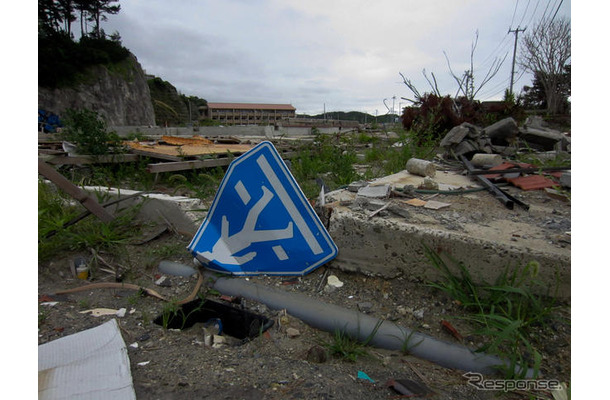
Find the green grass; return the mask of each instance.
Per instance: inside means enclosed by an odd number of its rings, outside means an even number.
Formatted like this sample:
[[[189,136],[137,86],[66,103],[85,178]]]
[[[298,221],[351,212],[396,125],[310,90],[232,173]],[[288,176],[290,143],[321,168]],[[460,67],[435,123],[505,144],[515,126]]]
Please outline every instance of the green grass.
[[[331,341],[327,342],[322,342],[321,345],[326,348],[330,355],[337,357],[349,362],[355,362],[359,357],[368,356],[367,346],[368,346],[385,320],[379,318],[370,334],[362,341],[355,338],[346,333],[345,330],[338,329],[334,331]]]
[[[108,223],[102,222],[94,216],[90,215],[77,223],[64,228],[65,224],[84,211],[84,208],[62,192],[56,190],[54,186],[39,181],[38,190],[38,255],[40,261],[45,261],[67,252],[77,251],[104,250],[117,252],[134,237],[139,233],[139,224],[134,220],[137,212],[137,206],[124,209],[116,215],[114,220]]]
[[[507,379],[523,377],[528,367],[533,369],[534,375],[538,375],[540,364],[542,358],[537,346],[542,345],[533,338],[535,329],[544,328],[553,319],[558,308],[550,287],[537,280],[539,264],[533,261],[523,266],[512,268],[505,268],[493,284],[474,282],[465,263],[452,260],[453,268],[449,267],[439,255],[424,244],[425,252],[432,264],[443,276],[443,281],[429,284],[433,287],[444,292],[459,303],[468,314],[462,318],[476,326],[472,334],[481,338],[485,344],[478,351],[497,355],[509,361],[509,365],[501,370]],[[544,291],[546,295],[536,294]]]
[[[367,355],[366,346],[362,343],[340,330],[336,330],[333,335],[331,341],[323,344],[323,345],[328,351],[331,356],[334,356],[350,362],[356,362],[358,358]]]

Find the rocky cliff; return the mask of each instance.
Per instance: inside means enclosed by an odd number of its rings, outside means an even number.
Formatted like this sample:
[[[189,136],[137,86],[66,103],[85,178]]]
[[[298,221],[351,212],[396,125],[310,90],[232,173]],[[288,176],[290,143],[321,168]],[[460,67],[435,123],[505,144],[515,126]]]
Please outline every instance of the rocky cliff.
[[[106,122],[110,126],[155,125],[155,116],[149,88],[146,77],[135,56],[131,54],[128,58],[118,63],[107,66],[98,65],[89,69],[81,83],[69,88],[56,89],[38,88],[38,107],[61,116],[63,111],[67,109],[81,109],[85,108],[97,112]]]

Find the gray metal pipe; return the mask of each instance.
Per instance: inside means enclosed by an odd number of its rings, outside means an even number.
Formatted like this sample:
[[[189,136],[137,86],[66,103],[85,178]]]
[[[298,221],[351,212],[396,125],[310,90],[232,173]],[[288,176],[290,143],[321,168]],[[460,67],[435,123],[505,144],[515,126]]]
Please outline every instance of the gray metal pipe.
[[[261,285],[238,278],[221,278],[209,276],[214,281],[213,288],[226,295],[244,297],[264,304],[272,309],[279,310],[285,309],[287,313],[303,321],[312,327],[332,333],[339,330],[352,337],[376,347],[407,352],[412,355],[435,363],[444,367],[491,375],[498,373],[498,367],[510,368],[510,363],[497,357],[475,352],[464,346],[443,341],[413,330],[399,326],[389,321],[381,320],[359,312],[319,301],[299,293],[287,292]],[[527,369],[526,377],[533,378],[533,369]],[[519,373],[521,367],[517,366]]]

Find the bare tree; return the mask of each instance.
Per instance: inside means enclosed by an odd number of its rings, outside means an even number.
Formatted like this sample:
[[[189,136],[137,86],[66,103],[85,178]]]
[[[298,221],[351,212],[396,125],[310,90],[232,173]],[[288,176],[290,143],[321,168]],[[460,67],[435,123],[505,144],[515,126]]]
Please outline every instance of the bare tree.
[[[475,34],[475,38],[471,46],[470,59],[470,64],[469,69],[465,71],[461,76],[456,75],[452,69],[449,59],[445,51],[444,53],[450,73],[458,85],[458,89],[453,97],[454,100],[461,96],[472,101],[479,92],[497,73],[505,60],[508,53],[501,57],[496,57],[478,86],[475,83],[474,55],[478,42],[478,30]],[[407,79],[402,73],[399,73],[402,78],[405,85],[410,89],[414,96],[414,100],[408,98],[402,97],[402,99],[416,103],[421,102],[422,96],[411,80]],[[425,69],[421,72],[431,88],[431,93],[439,97],[443,97],[438,87],[436,76],[431,72],[429,77]]]
[[[457,91],[454,97],[457,98],[461,92],[463,96],[472,101],[478,93],[498,72],[505,60],[508,53],[505,54],[503,58],[496,57],[488,69],[486,74],[478,87],[475,85],[474,62],[474,55],[478,42],[479,33],[476,31],[474,40],[471,46],[470,59],[470,65],[468,70],[464,71],[461,77],[457,76],[452,70],[449,59],[445,51],[444,53],[450,73],[458,85]]]
[[[524,35],[520,48],[519,65],[538,76],[545,92],[547,103],[547,111],[553,115],[560,110],[562,102],[561,85],[564,69],[571,57],[571,23],[566,17],[552,20],[549,24],[545,19],[537,25],[528,33]]]

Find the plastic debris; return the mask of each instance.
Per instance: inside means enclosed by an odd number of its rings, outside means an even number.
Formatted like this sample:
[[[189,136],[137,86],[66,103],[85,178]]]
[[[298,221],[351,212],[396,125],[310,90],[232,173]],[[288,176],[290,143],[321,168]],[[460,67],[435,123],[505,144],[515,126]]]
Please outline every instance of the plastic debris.
[[[330,286],[335,288],[339,288],[343,286],[344,284],[343,282],[339,280],[339,278],[335,275],[331,275],[328,277],[327,284]]]
[[[117,314],[120,310],[105,308],[95,308],[97,309],[92,309],[86,310],[79,312],[82,314],[91,313],[92,316],[97,317],[108,315],[117,315]]]
[[[365,373],[362,371],[358,371],[357,378],[358,376],[358,379],[366,380],[372,382],[370,383],[374,383],[376,382]]]

